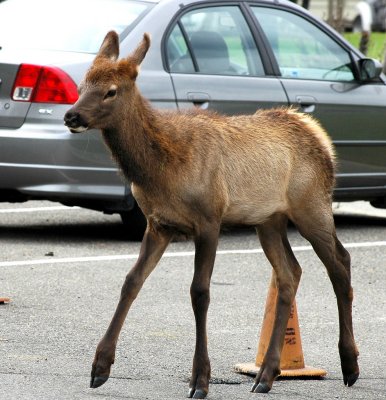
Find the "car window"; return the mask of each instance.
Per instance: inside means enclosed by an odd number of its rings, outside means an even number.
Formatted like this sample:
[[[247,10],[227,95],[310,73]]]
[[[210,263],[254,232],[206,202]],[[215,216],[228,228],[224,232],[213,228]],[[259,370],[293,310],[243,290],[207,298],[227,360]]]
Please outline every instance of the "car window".
[[[168,66],[171,72],[231,75],[250,75],[259,76],[264,75],[262,62],[249,28],[238,6],[220,6],[195,9],[186,13],[181,17],[169,36],[167,43]]]
[[[52,50],[96,53],[108,30],[115,30],[120,34],[133,24],[148,10],[154,5],[150,3],[133,0],[70,0],[53,2],[52,0],[6,0],[0,3],[0,47],[16,49],[31,49]]]
[[[177,24],[172,31],[169,37],[167,44],[167,53],[168,61],[170,68],[171,72],[195,73],[195,69],[190,52],[188,48],[179,23]]]
[[[347,81],[355,80],[351,67],[352,63],[348,52],[337,43],[329,36],[319,28],[300,16],[283,10],[264,7],[252,7],[254,13],[266,36],[271,46],[278,63],[280,70],[282,76],[286,78],[320,80]]]

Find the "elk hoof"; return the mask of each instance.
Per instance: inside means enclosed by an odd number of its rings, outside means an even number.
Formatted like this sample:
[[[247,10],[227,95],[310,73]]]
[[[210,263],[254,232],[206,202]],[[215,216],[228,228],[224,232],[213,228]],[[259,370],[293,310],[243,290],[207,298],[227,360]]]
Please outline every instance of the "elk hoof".
[[[198,399],[205,399],[207,394],[207,393],[200,389],[198,389],[190,388],[189,391],[188,396],[189,398]]]
[[[252,388],[251,391],[251,392],[256,393],[267,393],[272,389],[267,385],[269,384],[263,383],[255,383]]]
[[[357,380],[359,376],[359,373],[355,373],[348,375],[344,375],[343,377],[344,381],[344,384],[349,387],[353,386]]]
[[[98,376],[94,377],[91,377],[90,386],[90,388],[95,388],[99,387],[105,383],[108,379],[110,377],[106,376]]]

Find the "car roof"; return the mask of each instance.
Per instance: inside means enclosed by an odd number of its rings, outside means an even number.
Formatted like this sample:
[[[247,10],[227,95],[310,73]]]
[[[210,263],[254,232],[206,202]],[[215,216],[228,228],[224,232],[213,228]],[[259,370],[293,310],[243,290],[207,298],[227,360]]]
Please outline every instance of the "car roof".
[[[238,3],[242,2],[253,3],[265,4],[270,5],[281,5],[297,10],[306,15],[310,14],[308,10],[292,1],[288,0],[143,0],[147,2],[154,4],[160,4],[173,3],[178,2],[181,8],[185,6],[197,4],[197,5],[201,4],[208,4],[213,3],[217,4]],[[313,17],[320,20],[318,17],[312,14]]]

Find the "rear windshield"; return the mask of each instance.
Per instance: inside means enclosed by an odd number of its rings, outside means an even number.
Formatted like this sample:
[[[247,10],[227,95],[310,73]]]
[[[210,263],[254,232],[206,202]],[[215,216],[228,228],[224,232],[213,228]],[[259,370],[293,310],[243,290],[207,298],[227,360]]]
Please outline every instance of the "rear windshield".
[[[0,1],[0,49],[10,47],[14,49],[21,48],[96,53],[106,33],[110,30],[114,30],[123,35],[152,7],[153,3],[131,0],[9,0]]]

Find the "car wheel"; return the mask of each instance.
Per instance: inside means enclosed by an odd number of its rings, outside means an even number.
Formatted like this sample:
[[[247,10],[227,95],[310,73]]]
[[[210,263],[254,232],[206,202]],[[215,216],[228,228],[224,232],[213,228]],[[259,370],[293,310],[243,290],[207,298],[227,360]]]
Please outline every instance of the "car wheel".
[[[129,211],[120,213],[121,218],[124,225],[126,229],[126,235],[130,241],[141,241],[145,232],[147,224],[146,218],[137,204],[135,204],[134,208]]]

